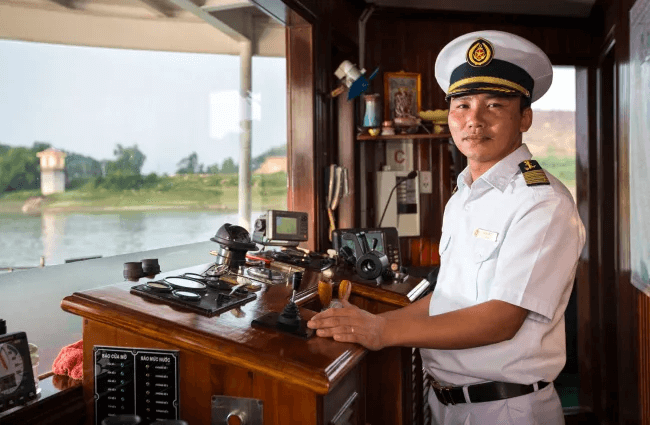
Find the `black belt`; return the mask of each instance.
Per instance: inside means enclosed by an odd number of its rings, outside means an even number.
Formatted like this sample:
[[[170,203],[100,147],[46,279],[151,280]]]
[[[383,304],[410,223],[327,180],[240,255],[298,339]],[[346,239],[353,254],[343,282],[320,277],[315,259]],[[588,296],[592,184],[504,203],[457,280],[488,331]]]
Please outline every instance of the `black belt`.
[[[454,405],[456,404],[469,402],[474,403],[494,401],[525,395],[536,391],[533,383],[529,385],[501,382],[489,382],[467,386],[469,400],[466,400],[462,386],[458,387],[442,386],[427,374],[426,378],[439,401],[446,406],[450,404]],[[537,384],[539,391],[550,384],[540,380]]]

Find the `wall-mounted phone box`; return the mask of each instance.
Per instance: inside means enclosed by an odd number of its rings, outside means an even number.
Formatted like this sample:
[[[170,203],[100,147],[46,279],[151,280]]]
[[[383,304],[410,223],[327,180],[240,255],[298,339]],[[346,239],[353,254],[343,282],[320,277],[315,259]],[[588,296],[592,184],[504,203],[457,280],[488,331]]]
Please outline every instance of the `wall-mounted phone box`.
[[[386,212],[381,225],[383,227],[395,227],[398,231],[400,237],[409,236],[420,236],[420,199],[419,176],[408,180],[398,185],[392,197],[390,197],[390,192],[396,184],[405,179],[410,171],[383,171],[377,172],[376,185],[376,219],[375,226],[379,227],[379,221],[384,208],[386,208]],[[386,202],[389,202],[387,209]]]

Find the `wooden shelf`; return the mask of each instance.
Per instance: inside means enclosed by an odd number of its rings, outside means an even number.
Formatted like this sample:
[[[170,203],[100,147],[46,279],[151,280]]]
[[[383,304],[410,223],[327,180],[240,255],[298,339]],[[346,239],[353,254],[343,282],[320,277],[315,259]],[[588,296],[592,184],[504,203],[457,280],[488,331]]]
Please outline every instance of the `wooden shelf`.
[[[446,139],[451,138],[451,133],[431,134],[427,134],[417,133],[415,134],[407,134],[385,135],[372,136],[368,134],[364,134],[358,135],[356,139],[360,141],[371,141],[375,140],[379,141],[388,140],[418,139]]]

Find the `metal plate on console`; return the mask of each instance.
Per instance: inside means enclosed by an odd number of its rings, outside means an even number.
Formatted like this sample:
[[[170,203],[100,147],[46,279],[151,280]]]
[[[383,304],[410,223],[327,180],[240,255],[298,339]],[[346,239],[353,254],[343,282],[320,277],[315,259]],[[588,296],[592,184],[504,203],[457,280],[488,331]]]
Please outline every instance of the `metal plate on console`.
[[[213,395],[212,400],[211,425],[221,425],[228,424],[229,419],[239,417],[242,424],[248,424],[263,425],[263,404],[262,400],[249,398],[234,397],[218,395]]]
[[[95,424],[99,425],[106,417],[118,415],[139,415],[142,425],[149,425],[157,420],[170,419],[180,419],[179,377],[179,351],[142,348],[134,348],[99,346],[94,346],[93,351]]]

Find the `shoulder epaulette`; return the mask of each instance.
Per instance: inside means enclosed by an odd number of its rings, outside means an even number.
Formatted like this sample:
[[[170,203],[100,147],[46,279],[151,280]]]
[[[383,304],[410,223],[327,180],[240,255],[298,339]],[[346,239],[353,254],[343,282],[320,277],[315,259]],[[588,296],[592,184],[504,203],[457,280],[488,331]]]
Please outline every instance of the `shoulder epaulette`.
[[[529,186],[546,185],[550,185],[550,182],[547,177],[545,173],[537,161],[533,160],[526,160],[518,164],[527,185]]]

